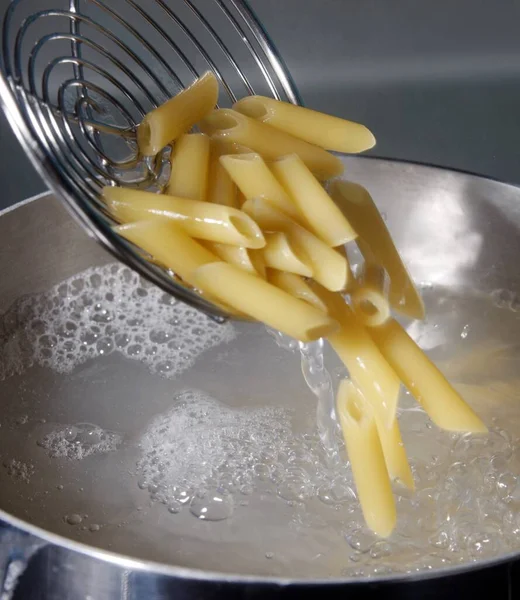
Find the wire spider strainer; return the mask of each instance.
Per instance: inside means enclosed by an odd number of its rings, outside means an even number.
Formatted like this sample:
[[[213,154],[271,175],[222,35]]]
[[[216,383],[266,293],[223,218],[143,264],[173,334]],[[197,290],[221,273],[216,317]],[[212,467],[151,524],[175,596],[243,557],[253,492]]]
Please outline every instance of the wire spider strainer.
[[[0,99],[7,118],[30,159],[45,182],[65,204],[83,227],[119,259],[170,294],[220,320],[228,315],[193,291],[185,287],[167,271],[147,261],[135,248],[112,231],[113,222],[99,198],[103,185],[126,185],[152,190],[162,189],[169,176],[169,147],[152,160],[139,157],[136,141],[136,128],[145,114],[177,93],[205,71],[212,70],[222,86],[218,105],[225,106],[248,94],[261,94],[300,104],[298,93],[279,54],[246,0],[50,0],[12,0],[4,14],[1,52]]]

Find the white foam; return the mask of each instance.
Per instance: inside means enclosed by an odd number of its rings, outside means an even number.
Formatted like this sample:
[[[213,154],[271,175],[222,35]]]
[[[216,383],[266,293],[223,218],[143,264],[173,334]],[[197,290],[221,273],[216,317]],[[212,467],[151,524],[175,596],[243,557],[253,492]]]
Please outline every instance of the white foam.
[[[62,457],[74,460],[81,460],[94,454],[105,454],[117,450],[122,441],[122,436],[115,432],[105,430],[96,425],[88,423],[81,423],[74,425],[67,425],[51,432],[38,441],[38,445],[44,448],[50,457],[55,458]]]
[[[6,470],[7,474],[14,479],[21,481],[28,484],[32,476],[35,472],[35,468],[33,464],[14,459],[3,461],[3,465]]]
[[[143,455],[139,465],[141,476],[139,486],[143,489],[147,488],[154,499],[170,506],[189,503],[198,494],[199,498],[214,487],[237,492],[242,488],[246,492],[262,462],[270,453],[272,448],[291,438],[290,422],[288,412],[282,408],[270,407],[243,409],[232,409],[220,403],[206,394],[195,390],[186,390],[176,396],[171,410],[155,419],[145,433],[140,443]]]
[[[219,325],[201,313],[176,300],[144,281],[135,273],[121,264],[109,264],[102,267],[91,268],[63,282],[45,293],[19,299],[0,319],[0,342],[3,348],[0,358],[0,380],[21,372],[35,364],[66,374],[87,360],[117,352],[147,365],[152,371],[170,379],[192,366],[197,357],[205,350],[232,339],[235,334],[231,324]]]

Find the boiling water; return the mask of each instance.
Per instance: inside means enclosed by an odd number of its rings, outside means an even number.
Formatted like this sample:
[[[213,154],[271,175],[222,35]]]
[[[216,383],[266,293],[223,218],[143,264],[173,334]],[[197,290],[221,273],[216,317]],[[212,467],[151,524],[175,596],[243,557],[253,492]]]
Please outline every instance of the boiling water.
[[[110,264],[103,267],[92,268],[60,284],[45,294],[25,297],[16,302],[2,317],[0,325],[0,338],[3,348],[0,358],[0,380],[22,372],[34,365],[48,367],[60,373],[69,373],[88,360],[109,355],[116,352],[147,365],[151,371],[172,379],[192,366],[196,358],[207,349],[233,338],[234,331],[231,325],[219,326],[199,312],[175,300],[155,287],[143,281],[136,273],[119,264]]]
[[[5,382],[33,366],[71,375],[89,360],[96,364],[118,356],[141,363],[156,377],[167,377],[172,388],[169,408],[151,419],[142,431],[130,438],[103,423],[41,424],[33,441],[46,461],[86,465],[94,459],[96,472],[112,457],[135,455],[134,468],[122,467],[119,479],[135,487],[135,506],[163,520],[161,526],[189,541],[189,531],[201,531],[213,557],[220,538],[231,544],[244,537],[251,548],[260,547],[266,573],[287,574],[290,553],[299,551],[303,573],[358,576],[436,568],[496,556],[520,548],[520,425],[517,334],[520,330],[517,296],[502,289],[489,296],[459,295],[423,286],[429,316],[426,322],[411,324],[409,330],[490,426],[490,435],[456,435],[437,430],[409,395],[402,393],[398,415],[418,489],[413,495],[397,485],[398,527],[388,540],[378,539],[364,526],[341,436],[333,411],[336,383],[347,374],[321,341],[303,345],[273,332],[276,342],[258,327],[250,339],[259,342],[232,356],[232,351],[212,355],[211,377],[223,385],[197,388],[204,356],[252,326],[217,325],[193,310],[171,300],[120,265],[108,265],[81,273],[45,294],[20,300],[2,317],[0,371]],[[306,397],[261,399],[262,388],[273,389],[269,372],[262,371],[262,358],[276,351],[291,367],[285,378],[297,378],[297,361],[313,394]],[[90,543],[105,532],[115,539],[118,535],[110,523],[87,519],[79,506],[71,505],[59,517],[71,533],[90,535]],[[241,370],[245,358],[256,353],[259,371],[250,377],[251,394],[233,402],[234,369]],[[36,476],[32,463],[15,458],[4,461],[4,472],[13,480],[29,486]],[[249,523],[265,523],[265,544],[250,538]],[[20,436],[32,423],[24,413],[13,424]],[[278,536],[289,541],[275,548],[277,538],[267,533],[272,520]],[[56,494],[66,494],[62,484],[53,486]],[[130,493],[122,503],[134,502]],[[170,559],[182,563],[181,554]]]
[[[79,423],[75,425],[69,425],[50,432],[36,443],[46,449],[50,458],[63,457],[75,460],[81,460],[94,454],[101,454],[115,451],[120,445],[122,441],[122,436],[118,433],[105,430],[96,425],[88,423]]]

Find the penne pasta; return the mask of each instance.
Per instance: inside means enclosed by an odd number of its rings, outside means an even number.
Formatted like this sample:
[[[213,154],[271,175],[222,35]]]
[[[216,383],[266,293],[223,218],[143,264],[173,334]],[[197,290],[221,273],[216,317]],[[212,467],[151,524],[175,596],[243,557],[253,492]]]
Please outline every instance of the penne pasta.
[[[267,278],[270,283],[299,299],[307,302],[316,308],[327,313],[327,307],[325,304],[301,276],[277,270],[269,269],[267,273]]]
[[[230,264],[237,266],[250,273],[266,279],[266,267],[259,251],[253,250],[243,247],[206,241],[202,244],[222,260]]]
[[[185,282],[193,286],[194,282],[193,274],[200,266],[220,260],[216,256],[193,239],[178,225],[170,221],[160,220],[149,220],[126,224],[114,227],[114,231],[149,254],[157,261],[172,271]]]
[[[202,201],[206,199],[206,193],[207,189],[210,145],[209,137],[203,134],[185,134],[178,139],[175,144],[172,160],[170,179],[165,192],[170,195]]]
[[[397,406],[400,384],[400,380],[383,355],[367,331],[361,324],[352,310],[339,293],[331,293],[320,286],[311,282],[311,287],[327,306],[329,315],[335,319],[340,325],[340,329],[329,335],[328,340],[336,353],[348,369],[350,375],[360,389],[363,394],[373,407],[378,419],[387,427],[391,427],[396,417]]]
[[[216,140],[235,143],[249,148],[258,153],[266,160],[273,160],[289,154],[298,154],[313,173],[321,180],[340,175],[343,171],[343,165],[338,158],[322,149],[275,128],[257,121],[230,109],[220,109],[209,114],[199,125],[202,132],[206,133]]]
[[[236,208],[240,208],[238,201],[236,186],[220,162],[220,157],[224,152],[221,146],[212,141],[210,145],[210,157],[208,175],[207,201],[215,204],[219,204]]]
[[[373,147],[376,142],[375,138],[368,128],[361,124],[336,117],[289,103],[261,96],[250,96],[240,100],[233,105],[233,109],[249,117],[270,125],[287,133],[328,150],[346,153],[360,153]]]
[[[390,477],[397,480],[411,490],[415,490],[415,483],[401,435],[398,418],[397,417],[389,428],[378,419],[376,414],[376,422],[385,460]]]
[[[170,196],[156,194],[138,190],[116,187],[104,187],[103,192],[103,197],[112,215],[118,220],[124,222],[130,222],[144,220],[165,220],[174,221],[184,229],[191,237],[250,248],[262,248],[265,244],[265,239],[259,227],[252,218],[242,211],[231,207]]]
[[[359,236],[370,249],[377,262],[385,268],[390,278],[389,300],[392,308],[402,314],[413,318],[422,319],[425,315],[424,304],[399,254],[381,215],[367,190],[363,187],[357,184],[345,181],[336,181],[331,184],[331,193],[334,200],[349,220]]]
[[[191,129],[197,123],[212,111],[217,102],[219,90],[217,81],[213,73],[207,72],[187,88],[146,115],[137,130],[137,140],[140,153],[145,156],[154,156],[163,148]]]
[[[359,283],[351,293],[351,301],[353,309],[364,326],[377,326],[382,324],[391,316],[389,303],[385,289],[386,287],[386,273],[381,267],[369,263],[365,263],[360,279]]]
[[[451,431],[486,432],[485,425],[401,326],[392,317],[392,309],[412,318],[424,318],[424,304],[370,195],[364,187],[347,181],[333,181],[326,190],[321,183],[344,172],[341,160],[328,151],[359,153],[375,146],[375,136],[363,125],[262,96],[247,97],[235,103],[233,109],[215,109],[219,87],[213,74],[208,72],[191,86],[145,116],[136,133],[141,156],[154,156],[173,141],[171,176],[164,195],[131,188],[105,187],[101,195],[109,212],[120,224],[113,231],[136,246],[138,255],[173,272],[173,276],[230,315],[261,322],[304,343],[325,337],[348,370],[350,379],[341,382],[336,399],[336,413],[341,426],[358,496],[367,525],[380,536],[389,537],[396,524],[396,509],[391,486],[393,478],[414,491],[414,480],[400,431],[396,411],[402,382],[438,426]],[[357,282],[350,269],[346,244],[355,241],[365,261]],[[202,133],[188,133],[197,123]]]
[[[393,319],[389,319],[383,325],[369,329],[370,334],[385,358],[401,379],[404,384],[422,406],[436,425],[440,427],[451,431],[486,432],[487,428],[481,420],[449,383],[443,375],[401,326]]]
[[[303,218],[297,207],[269,169],[260,155],[255,153],[236,155],[225,155],[220,158],[220,162],[246,199],[262,198],[298,222]]]
[[[293,337],[305,342],[325,337],[337,329],[338,325],[335,320],[307,303],[295,298],[271,284],[235,266],[222,262],[202,265],[194,274],[196,286],[233,308]]]
[[[293,245],[298,248],[308,256],[313,272],[313,278],[330,291],[340,291],[347,288],[352,278],[351,272],[346,256],[328,246],[321,240],[281,212],[262,199],[249,200],[242,206],[242,210],[251,216],[264,231],[279,231],[286,234]]]
[[[238,193],[238,203],[240,207],[244,207],[243,206],[247,200],[243,193],[239,190]]]
[[[334,202],[298,155],[292,154],[276,160],[270,167],[278,180],[288,192],[304,218],[306,227],[329,245],[333,247],[343,245],[353,240],[358,236],[343,213]]]
[[[252,149],[242,145],[236,143],[230,142],[223,140],[211,139],[210,135],[211,145],[212,148],[218,156],[229,155],[245,154],[249,154],[254,153]]]
[[[388,472],[391,478],[398,480],[409,489],[413,491],[415,488],[414,480],[400,431],[398,419],[395,419],[391,426],[387,427],[376,418],[376,422],[379,436]]]
[[[395,527],[397,515],[395,503],[392,492],[390,479],[386,465],[382,447],[379,437],[374,412],[371,406],[351,381],[343,380],[338,388],[336,407],[344,438],[347,451],[358,496],[366,523],[375,533],[383,537],[388,537]]]
[[[309,259],[305,252],[295,244],[292,244],[286,233],[274,232],[265,234],[266,245],[262,250],[262,256],[267,267],[307,277],[311,277],[313,272]]]

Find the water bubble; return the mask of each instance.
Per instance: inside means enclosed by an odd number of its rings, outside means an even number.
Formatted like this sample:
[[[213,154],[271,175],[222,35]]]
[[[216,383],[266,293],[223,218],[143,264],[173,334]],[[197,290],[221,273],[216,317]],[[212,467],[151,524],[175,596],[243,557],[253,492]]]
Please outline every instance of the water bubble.
[[[490,553],[494,549],[495,541],[492,535],[485,533],[474,533],[468,537],[467,542],[467,547],[469,552],[471,556],[478,558]]]
[[[168,506],[168,510],[171,514],[175,514],[179,513],[182,509],[183,505],[182,503],[174,500],[173,500],[169,502]]]
[[[75,425],[68,425],[55,430],[46,435],[44,438],[38,441],[38,445],[46,449],[49,456],[54,458],[59,457],[65,457],[74,460],[80,460],[93,454],[102,454],[115,451],[122,442],[122,437],[117,433],[105,430],[93,424],[87,423],[79,423]]]
[[[82,523],[83,519],[82,515],[76,514],[72,514],[70,515],[66,515],[64,518],[65,522],[70,525],[78,525]]]
[[[368,553],[373,545],[377,540],[377,537],[371,532],[363,528],[358,528],[345,533],[345,540],[350,547],[360,553]]]
[[[127,353],[130,357],[134,357],[139,356],[142,352],[142,346],[139,344],[131,344],[127,349]]]
[[[232,496],[218,491],[208,491],[201,497],[196,496],[190,503],[190,512],[199,519],[210,521],[219,521],[227,519],[233,515],[234,509],[234,501]]]
[[[450,537],[447,532],[441,530],[430,536],[429,539],[430,544],[436,548],[445,549],[449,547],[450,543]]]
[[[270,476],[270,470],[269,465],[268,465],[264,463],[258,463],[254,465],[253,470],[254,473],[259,480],[264,481],[268,480]]]
[[[171,334],[165,330],[157,329],[151,329],[149,336],[150,340],[154,343],[160,344],[164,344],[171,340]]]
[[[493,302],[497,307],[502,308],[509,308],[511,304],[512,300],[514,296],[513,292],[505,289],[495,289],[491,294]]]
[[[296,477],[287,477],[278,484],[277,491],[278,495],[282,498],[290,501],[299,500],[303,500],[309,497],[311,494],[312,489],[308,482],[303,479]]]
[[[101,355],[106,355],[111,353],[114,347],[114,344],[112,340],[108,338],[103,338],[96,343],[96,348],[97,352]]]
[[[101,287],[103,281],[101,275],[98,273],[93,273],[90,277],[90,284],[93,289],[97,289],[97,288]]]
[[[375,559],[379,559],[385,557],[390,556],[392,552],[392,546],[388,542],[384,541],[377,541],[371,546],[369,551],[371,558]]]
[[[41,348],[49,349],[53,348],[57,345],[58,341],[58,339],[55,335],[45,334],[40,336],[39,340],[39,344]]]
[[[105,356],[117,350],[129,358],[143,362],[154,372],[158,372],[157,365],[168,363],[169,369],[161,369],[161,375],[171,378],[191,366],[199,354],[217,344],[232,339],[235,334],[234,329],[230,324],[219,327],[206,327],[207,318],[190,307],[173,301],[166,304],[161,300],[163,292],[142,282],[138,276],[117,263],[89,269],[58,285],[46,293],[20,299],[3,316],[3,330],[8,326],[13,333],[8,343],[8,352],[0,354],[0,380],[22,371],[35,364],[63,373],[70,372],[78,365],[92,358]],[[185,324],[175,330],[175,344],[182,349],[182,358],[178,350],[163,343],[150,345],[150,331],[153,338],[163,332],[161,341],[169,339],[170,332],[168,323]],[[193,328],[201,329],[202,333],[194,337]]]
[[[496,484],[498,495],[501,499],[505,499],[510,497],[514,494],[516,489],[518,485],[518,480],[516,476],[509,472],[505,472],[500,475],[497,480]]]

